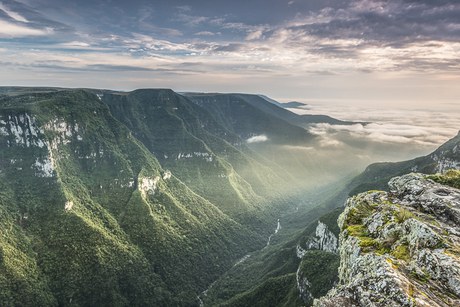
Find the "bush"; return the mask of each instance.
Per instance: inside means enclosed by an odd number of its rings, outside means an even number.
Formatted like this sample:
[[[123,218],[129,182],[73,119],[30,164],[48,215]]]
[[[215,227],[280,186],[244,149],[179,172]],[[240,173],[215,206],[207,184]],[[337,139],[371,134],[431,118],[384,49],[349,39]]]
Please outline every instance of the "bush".
[[[368,217],[372,214],[376,206],[375,204],[370,204],[364,201],[360,202],[360,203],[350,210],[347,216],[344,226],[351,225],[357,225],[362,224],[363,220]]]
[[[410,211],[406,209],[402,208],[394,213],[395,218],[398,223],[402,223],[407,220],[411,218],[414,218],[414,214]]]
[[[364,225],[351,225],[346,228],[350,236],[359,237],[367,236],[367,233],[365,229]]]

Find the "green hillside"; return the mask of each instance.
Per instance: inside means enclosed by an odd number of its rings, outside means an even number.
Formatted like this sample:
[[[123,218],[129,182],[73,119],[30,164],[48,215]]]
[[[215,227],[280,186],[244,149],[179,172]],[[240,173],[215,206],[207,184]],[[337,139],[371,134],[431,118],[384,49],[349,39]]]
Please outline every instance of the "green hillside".
[[[185,305],[196,304],[196,295],[245,252],[260,246],[260,237],[229,217],[213,204],[191,190],[173,175],[169,177],[157,160],[129,130],[111,115],[110,111],[94,94],[79,90],[30,94],[0,98],[0,138],[1,162],[0,222],[5,230],[1,239],[1,301],[11,305],[60,305],[64,306],[93,305],[105,306]]]
[[[218,123],[212,115],[186,98],[169,90],[161,90],[147,89],[127,93],[105,94],[102,99],[109,107],[112,114],[130,129],[134,136],[142,142],[158,159],[163,167],[169,170],[195,192],[205,197],[215,204],[224,212],[234,218],[253,227],[259,223],[273,219],[266,215],[271,210],[273,214],[281,209],[284,199],[280,197],[289,175],[284,172],[275,172],[276,166],[269,163],[247,147],[242,139]],[[276,202],[276,207],[269,205]]]

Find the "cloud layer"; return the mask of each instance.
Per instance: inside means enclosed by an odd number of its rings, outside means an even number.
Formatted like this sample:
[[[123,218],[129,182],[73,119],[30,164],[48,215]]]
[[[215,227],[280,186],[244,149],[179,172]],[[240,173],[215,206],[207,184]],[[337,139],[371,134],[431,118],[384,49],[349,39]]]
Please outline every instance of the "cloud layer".
[[[326,114],[342,119],[369,122],[369,124],[340,125],[318,124],[311,127],[310,132],[318,136],[323,147],[331,149],[353,147],[369,152],[374,156],[373,160],[388,157],[395,161],[427,154],[435,149],[458,133],[460,129],[460,104],[440,104],[427,109],[404,106],[403,108],[376,108],[363,105],[359,106],[335,102],[308,104],[308,110],[292,109],[295,113]]]

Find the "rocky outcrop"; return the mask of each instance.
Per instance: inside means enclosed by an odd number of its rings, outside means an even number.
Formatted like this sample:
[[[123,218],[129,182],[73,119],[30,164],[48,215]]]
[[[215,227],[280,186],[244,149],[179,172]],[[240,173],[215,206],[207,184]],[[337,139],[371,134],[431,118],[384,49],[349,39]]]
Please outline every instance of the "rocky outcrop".
[[[296,272],[296,281],[299,297],[307,306],[311,305],[315,297],[319,297],[325,294],[325,292],[320,292],[331,288],[337,280],[338,253],[338,238],[329,228],[327,224],[320,219],[317,223],[316,228],[312,228],[310,234],[303,243],[298,243],[296,247],[296,254],[298,258],[302,259]]]
[[[308,279],[305,275],[303,271],[302,272],[301,267],[300,264],[296,272],[296,279],[297,289],[299,292],[299,296],[302,301],[306,303],[310,302],[314,299],[310,291],[311,284]]]
[[[29,147],[36,146],[41,148],[45,146],[45,142],[41,139],[44,132],[44,130],[38,126],[36,118],[27,113],[21,113],[17,114],[0,115],[0,136],[6,136],[6,143],[7,147],[16,146]]]
[[[154,176],[156,177],[140,177],[138,181],[138,186],[142,196],[145,200],[150,195],[154,195],[157,188],[158,182],[160,181],[160,177],[158,176]]]
[[[339,285],[334,288],[324,297],[314,302],[314,306],[460,306],[460,190],[437,183],[420,174],[410,174],[394,178],[389,183],[390,192],[371,191],[357,195],[347,201],[345,209],[338,220],[341,231],[339,241],[340,264],[339,273]]]
[[[296,253],[298,258],[302,258],[306,254],[308,250],[320,250],[335,253],[337,253],[338,245],[338,240],[336,236],[331,232],[326,224],[318,220],[318,224],[316,228],[314,236],[308,239],[304,246],[297,245],[296,249]]]
[[[336,253],[338,245],[338,240],[336,236],[328,229],[327,225],[318,220],[318,225],[315,233],[315,237],[310,240],[307,244],[307,249],[316,249]]]

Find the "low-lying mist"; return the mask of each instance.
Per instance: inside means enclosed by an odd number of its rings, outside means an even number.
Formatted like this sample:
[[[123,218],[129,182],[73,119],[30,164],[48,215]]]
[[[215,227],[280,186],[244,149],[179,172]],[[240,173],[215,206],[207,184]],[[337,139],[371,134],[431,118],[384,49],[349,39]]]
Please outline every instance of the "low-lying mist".
[[[339,119],[370,123],[366,125],[357,124],[349,126],[322,124],[311,127],[310,132],[321,136],[326,142],[333,140],[342,141],[348,144],[372,143],[379,144],[383,147],[391,149],[397,148],[401,149],[401,156],[391,154],[389,158],[404,159],[410,158],[414,155],[422,155],[434,150],[443,143],[457,134],[460,129],[460,119],[458,115],[460,111],[460,104],[456,103],[413,106],[409,108],[403,104],[398,108],[397,104],[392,104],[390,108],[383,105],[365,105],[328,102],[329,103],[318,103],[306,105],[302,108],[289,109],[294,113],[301,114],[326,114]],[[387,156],[386,152],[383,157]]]
[[[263,156],[271,160],[294,176],[297,182],[301,187],[317,188],[359,173],[365,169],[368,165],[377,162],[387,162],[402,161],[429,154],[440,145],[457,134],[460,125],[460,121],[448,112],[440,113],[435,116],[428,112],[420,111],[383,111],[379,114],[371,113],[366,117],[363,116],[364,112],[356,113],[354,119],[350,113],[345,119],[364,120],[369,124],[339,125],[334,125],[323,123],[313,125],[307,130],[316,137],[311,143],[302,145],[283,145],[273,144],[269,138],[261,142],[248,142],[250,146]]]
[[[323,186],[346,177],[355,175],[362,171],[370,164],[377,162],[389,162],[402,161],[429,154],[442,144],[457,134],[460,127],[460,119],[456,115],[460,110],[460,106],[454,105],[442,106],[432,106],[432,110],[426,106],[422,109],[390,109],[338,104],[307,105],[303,108],[293,108],[289,110],[299,114],[326,114],[339,119],[367,123],[363,124],[359,123],[351,125],[333,125],[325,123],[311,125],[307,131],[315,136],[315,140],[308,144],[292,146],[272,144],[269,139],[259,143],[251,142],[250,146],[267,158],[275,162],[295,176],[298,183],[304,187],[314,187]]]

